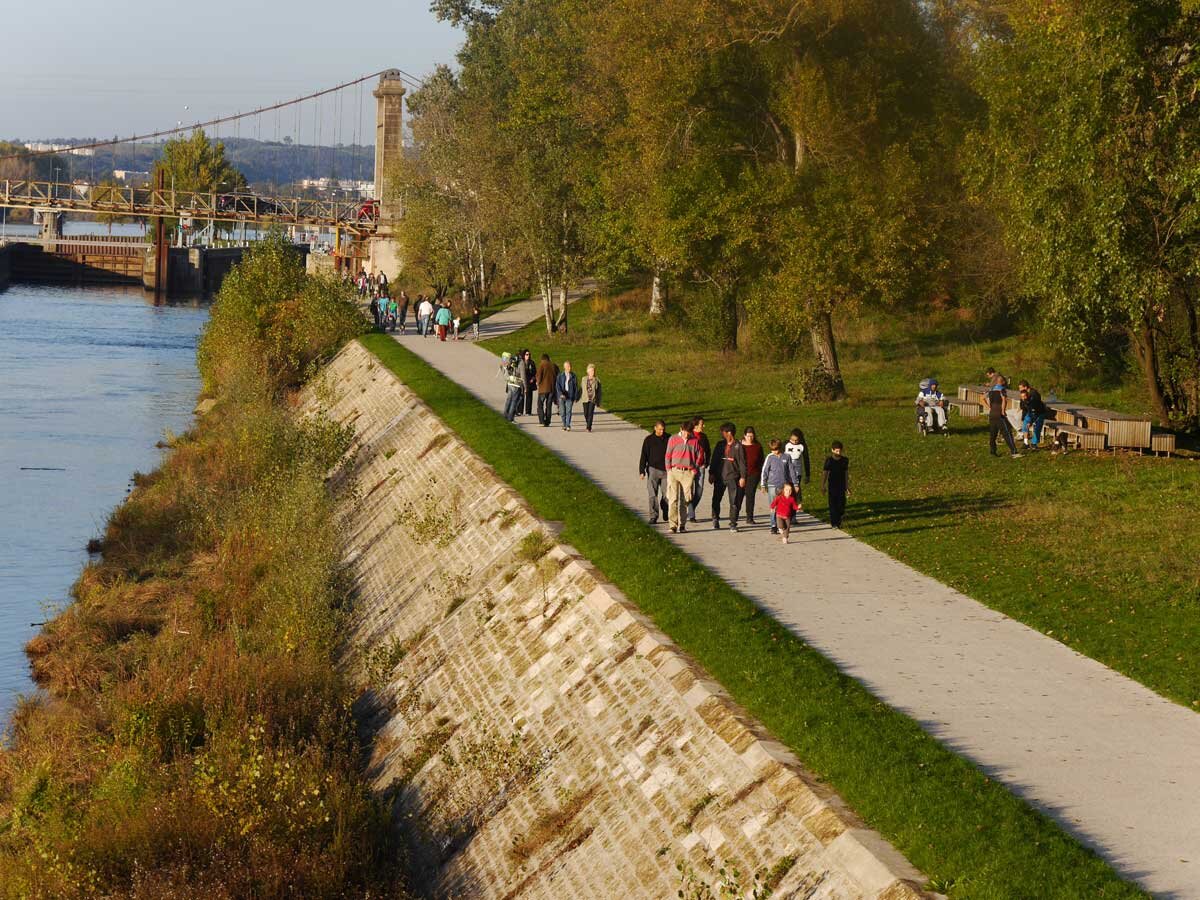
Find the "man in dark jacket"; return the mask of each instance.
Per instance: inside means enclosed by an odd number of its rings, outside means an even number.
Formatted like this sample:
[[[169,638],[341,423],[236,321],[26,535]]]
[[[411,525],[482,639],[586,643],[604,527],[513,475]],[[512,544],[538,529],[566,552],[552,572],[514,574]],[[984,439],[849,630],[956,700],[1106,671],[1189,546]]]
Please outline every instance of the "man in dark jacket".
[[[543,353],[536,374],[536,383],[539,420],[543,427],[549,427],[552,415],[555,385],[558,375],[558,368],[551,360],[548,354]]]
[[[714,529],[719,529],[720,504],[723,497],[728,493],[730,529],[736,533],[740,512],[746,489],[747,467],[744,449],[736,437],[734,424],[727,422],[721,426],[722,439],[713,449],[712,458],[709,468],[709,480],[713,487],[712,509]]]
[[[522,351],[523,370],[525,378],[524,401],[524,415],[533,415],[534,398],[537,392],[537,364],[533,362],[531,352],[527,349]]]
[[[649,524],[656,524],[661,514],[664,518],[668,515],[664,509],[666,505],[666,476],[665,453],[669,438],[665,433],[665,422],[660,420],[655,423],[653,432],[644,439],[639,462],[639,475],[646,483],[649,508]]]

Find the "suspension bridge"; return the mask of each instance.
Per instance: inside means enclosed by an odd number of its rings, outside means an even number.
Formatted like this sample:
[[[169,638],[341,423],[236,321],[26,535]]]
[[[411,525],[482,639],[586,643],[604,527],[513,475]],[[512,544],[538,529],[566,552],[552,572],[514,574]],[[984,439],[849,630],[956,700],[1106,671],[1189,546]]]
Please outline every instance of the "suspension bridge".
[[[173,281],[168,271],[186,258],[170,251],[220,244],[243,246],[275,227],[320,248],[324,263],[338,272],[366,267],[395,277],[400,267],[391,228],[403,212],[386,185],[389,164],[403,153],[403,99],[408,86],[420,86],[419,79],[392,67],[290,100],[133,136],[44,147],[0,155],[0,174],[21,176],[0,179],[0,210],[31,210],[41,225],[41,237],[22,239],[24,244],[72,264],[70,271],[77,274],[93,269],[131,281],[136,273],[147,287],[165,293]],[[213,141],[244,136],[273,148],[296,147],[313,155],[307,169],[317,175],[323,165],[361,176],[343,183],[335,178],[304,179],[326,185],[325,190],[305,191],[276,172],[261,173],[246,188],[228,189],[222,183],[209,190],[178,190],[159,172],[154,184],[122,184],[95,177],[96,163],[107,154],[115,175],[118,151],[161,154],[164,139],[202,131]],[[71,216],[102,221],[140,219],[151,229],[143,240],[114,240],[110,235],[63,235],[64,218]],[[373,130],[368,126],[364,93],[375,78]],[[42,157],[52,157],[54,178],[34,177]],[[364,173],[361,147],[374,145],[372,172]],[[91,170],[92,177],[58,176],[70,168]],[[201,275],[198,282],[206,286],[213,280]],[[139,267],[133,257],[146,257]]]

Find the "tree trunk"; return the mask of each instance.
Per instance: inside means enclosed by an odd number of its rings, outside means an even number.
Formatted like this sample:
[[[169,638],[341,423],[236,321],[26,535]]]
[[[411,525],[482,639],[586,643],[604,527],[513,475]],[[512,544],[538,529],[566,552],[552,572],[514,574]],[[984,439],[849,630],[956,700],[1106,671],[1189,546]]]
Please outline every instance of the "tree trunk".
[[[559,310],[558,326],[564,334],[568,332],[568,288],[565,283],[560,286],[561,309]]]
[[[544,307],[544,317],[546,326],[547,334],[553,334],[555,328],[553,294],[553,288],[546,279],[539,279],[539,289],[542,296]]]
[[[1169,414],[1160,378],[1153,325],[1148,317],[1144,316],[1142,321],[1133,332],[1132,337],[1135,355],[1142,370],[1155,415],[1161,425],[1168,425]]]
[[[829,378],[829,400],[836,400],[844,398],[846,393],[837,353],[830,311],[820,311],[810,327],[810,335],[819,366]]]
[[[666,307],[664,288],[661,270],[656,267],[654,271],[651,289],[650,307],[649,311],[652,316],[659,316],[665,313]]]

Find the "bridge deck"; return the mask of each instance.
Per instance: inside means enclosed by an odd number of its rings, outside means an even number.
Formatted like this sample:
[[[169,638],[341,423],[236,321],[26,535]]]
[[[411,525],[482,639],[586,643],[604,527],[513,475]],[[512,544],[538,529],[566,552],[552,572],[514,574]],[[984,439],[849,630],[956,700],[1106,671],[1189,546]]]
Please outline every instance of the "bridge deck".
[[[267,225],[276,224],[343,228],[361,235],[372,234],[377,228],[378,208],[372,202],[267,197],[246,193],[224,193],[19,180],[5,180],[0,183],[0,207],[147,217],[188,218],[212,221]]]

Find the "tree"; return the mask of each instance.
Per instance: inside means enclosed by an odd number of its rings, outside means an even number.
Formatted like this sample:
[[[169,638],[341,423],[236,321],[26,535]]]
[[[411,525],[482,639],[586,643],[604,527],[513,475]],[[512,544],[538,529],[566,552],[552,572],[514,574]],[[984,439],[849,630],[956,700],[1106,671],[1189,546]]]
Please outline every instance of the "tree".
[[[246,190],[246,181],[243,175],[226,160],[224,143],[210,141],[203,129],[197,129],[188,137],[169,140],[164,144],[161,157],[155,164],[154,175],[163,172],[165,185],[168,190],[205,192],[224,192],[231,193]]]
[[[106,178],[91,187],[90,198],[93,203],[115,205],[120,203],[122,199],[121,186],[113,178]],[[106,226],[111,236],[113,223],[128,221],[130,217],[116,212],[95,212],[95,219]]]
[[[1022,285],[1064,349],[1094,359],[1110,333],[1126,334],[1157,419],[1194,427],[1200,414],[1200,142],[1200,64],[1194,39],[1200,32],[1200,12],[1171,0],[1094,0],[1048,5],[1037,0],[1016,0],[1008,5],[1008,30],[981,43],[977,84],[988,105],[987,124],[974,135],[973,186],[998,213],[1018,263]]]

